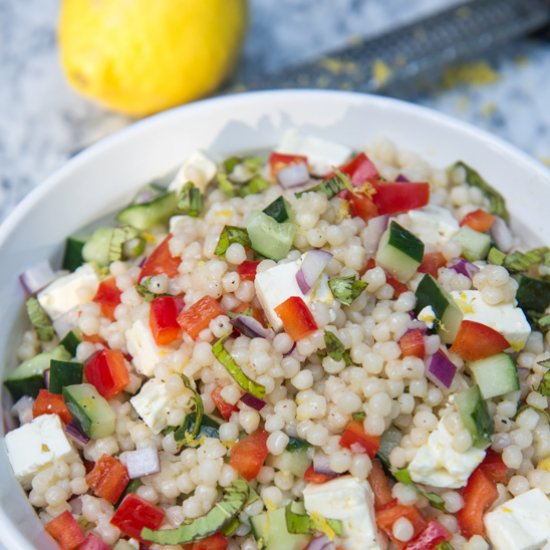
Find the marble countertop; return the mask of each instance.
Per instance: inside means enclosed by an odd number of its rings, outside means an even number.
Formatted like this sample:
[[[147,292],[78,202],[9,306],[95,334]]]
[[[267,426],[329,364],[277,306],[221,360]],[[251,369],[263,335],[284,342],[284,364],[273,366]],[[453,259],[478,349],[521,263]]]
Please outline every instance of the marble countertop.
[[[64,81],[57,59],[55,31],[59,0],[2,0],[0,7],[0,220],[8,214],[18,201],[81,148],[131,123],[130,119],[109,112],[77,95]],[[518,41],[482,60],[481,73],[483,84],[436,85],[419,92],[414,86],[403,91],[403,97],[447,113],[495,133],[546,163],[550,161],[550,38],[543,38]],[[260,69],[274,70],[344,45],[357,36],[371,36],[454,3],[450,0],[251,0],[251,22],[240,69],[241,74],[253,74]]]

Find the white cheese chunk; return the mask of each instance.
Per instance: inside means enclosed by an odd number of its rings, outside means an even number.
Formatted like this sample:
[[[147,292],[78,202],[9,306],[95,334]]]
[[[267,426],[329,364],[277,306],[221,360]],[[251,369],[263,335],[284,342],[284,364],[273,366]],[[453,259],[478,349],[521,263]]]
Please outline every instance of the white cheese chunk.
[[[343,145],[315,137],[301,134],[297,129],[291,129],[286,131],[276,149],[276,152],[306,156],[310,165],[315,173],[320,174],[324,174],[331,171],[333,167],[338,166],[345,163],[350,156],[352,152],[350,148]]]
[[[486,303],[483,299],[480,291],[474,290],[466,291],[452,291],[451,295],[455,302],[463,312],[465,320],[470,320],[484,324],[492,328],[503,335],[510,344],[511,348],[516,351],[523,349],[529,336],[531,329],[522,309],[517,307],[511,303],[498,304],[494,306]]]
[[[213,179],[216,174],[216,164],[203,153],[197,150],[190,154],[183,163],[176,175],[168,187],[169,191],[174,191],[179,194],[184,184],[190,181],[203,193],[207,186]]]
[[[9,432],[5,435],[5,440],[8,456],[13,470],[16,477],[24,486],[28,487],[34,475],[57,459],[66,457],[73,452],[73,448],[64,431],[59,416],[55,414],[38,416],[29,423],[23,425],[16,429]]]
[[[419,448],[408,468],[412,480],[416,482],[431,485],[435,487],[456,488],[463,487],[473,471],[482,461],[485,456],[485,451],[474,447],[465,452],[457,452],[452,447],[453,436],[446,428],[441,419],[435,430],[430,435],[426,443]]]
[[[459,231],[459,223],[448,209],[435,205],[430,204],[422,208],[414,209],[404,215],[402,220],[406,228],[426,243],[437,245],[443,244],[452,238]]]
[[[130,400],[131,404],[142,419],[154,434],[158,434],[169,425],[171,406],[174,398],[168,395],[165,383],[156,377],[146,382],[142,387],[137,395],[133,396]],[[188,399],[187,403],[190,407],[193,396],[193,392],[186,388],[182,395]]]
[[[132,356],[132,361],[137,370],[142,374],[149,377],[153,376],[155,368],[171,350],[156,344],[148,324],[141,320],[136,320],[133,324],[125,333],[128,351]]]
[[[328,519],[337,519],[343,521],[343,547],[347,550],[381,550],[383,547],[376,527],[374,513],[374,495],[368,483],[351,476],[343,476],[322,484],[308,484],[303,492],[306,511],[310,514],[318,514]]]
[[[431,306],[426,306],[419,312],[418,316],[418,320],[424,322],[429,329],[433,328],[436,318],[435,312]]]
[[[485,515],[484,521],[488,536],[495,550],[537,550],[550,540],[550,502],[545,494],[540,489],[535,488],[512,499],[500,505]]]
[[[95,271],[91,265],[85,264],[77,269],[75,272],[57,279],[40,292],[38,293],[37,298],[40,304],[51,319],[55,319],[68,312],[78,306],[91,301],[96,294],[99,286],[99,279]]]

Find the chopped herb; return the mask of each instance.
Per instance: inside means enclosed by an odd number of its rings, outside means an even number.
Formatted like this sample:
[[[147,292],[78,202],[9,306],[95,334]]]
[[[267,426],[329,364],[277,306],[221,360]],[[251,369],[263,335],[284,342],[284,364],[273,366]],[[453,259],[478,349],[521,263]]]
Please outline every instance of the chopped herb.
[[[54,335],[54,328],[51,320],[36,298],[32,297],[26,301],[26,308],[29,319],[37,334],[40,341],[51,341]]]
[[[435,493],[431,492],[424,493],[422,493],[424,497],[426,497],[428,500],[431,506],[441,511],[446,512],[444,499],[439,495]]]
[[[125,242],[123,246],[123,258],[135,258],[139,256],[144,253],[146,243],[144,237],[136,237]]]
[[[126,487],[123,492],[119,499],[114,506],[115,509],[117,509],[126,495],[132,493],[136,493],[137,489],[141,486],[143,485],[143,484],[140,479],[136,478],[131,480]]]
[[[495,265],[502,266],[506,258],[506,254],[497,248],[492,246],[489,251],[487,259],[488,263]]]
[[[403,469],[399,469],[393,472],[393,475],[396,480],[401,483],[409,485],[413,483],[412,479],[408,470],[408,469],[404,468]]]
[[[231,197],[238,196],[243,197],[261,192],[271,186],[270,182],[263,178],[259,173],[264,164],[264,157],[257,157],[253,156],[244,158],[233,156],[225,160],[217,174],[217,179],[219,188],[226,196]],[[244,181],[234,181],[230,176],[238,165],[242,165],[250,177]]]
[[[363,291],[367,287],[367,283],[356,278],[356,276],[351,275],[349,276],[336,277],[331,279],[330,278],[328,283],[331,291],[337,300],[346,305],[350,305]]]
[[[236,313],[232,311],[227,311],[227,316],[231,319],[233,319],[239,316],[243,315],[251,317],[254,317],[254,313],[253,309],[249,306],[243,311],[239,313]]]
[[[216,177],[220,191],[228,197],[234,197],[235,193],[234,185],[228,177],[224,172],[218,171]]]
[[[250,247],[251,245],[247,230],[244,228],[233,226],[225,226],[221,233],[214,253],[219,256],[223,256],[231,244],[238,243],[246,247]]]
[[[190,439],[196,439],[199,434],[204,414],[204,408],[202,399],[199,392],[194,388],[189,378],[182,374],[185,387],[192,391],[194,395],[195,407],[195,415],[192,427],[188,426],[184,421],[183,429],[177,429],[174,434],[174,439],[179,442]]]
[[[429,501],[431,506],[441,511],[446,511],[444,502],[443,498],[439,495],[433,492],[425,492],[420,489],[413,481],[410,475],[410,472],[406,469],[399,469],[391,473],[397,481],[406,485],[412,485],[420,495],[424,496]]]
[[[176,429],[172,428],[167,428],[163,434],[164,436],[171,431],[174,431],[174,437],[176,441],[191,441],[194,439],[186,435],[194,432],[197,424],[199,426],[198,431],[198,438],[204,437],[215,438],[219,438],[219,423],[213,418],[207,415],[203,415],[201,420],[198,424],[196,421],[197,416],[195,412],[187,414],[182,425]]]
[[[444,541],[440,543],[435,547],[435,550],[454,550],[453,546],[447,541]]]
[[[514,420],[523,412],[528,409],[532,409],[543,416],[547,421],[550,421],[550,415],[545,409],[541,409],[536,407],[525,404],[523,404],[517,411],[516,415],[514,419]]]
[[[202,211],[204,206],[203,199],[200,191],[193,183],[189,181],[182,188],[179,195],[177,206],[179,212],[193,217],[198,217]]]
[[[135,286],[136,290],[147,302],[151,302],[155,298],[163,296],[171,296],[171,294],[165,293],[156,293],[151,290],[150,287],[151,280],[154,278],[151,276],[143,279]]]
[[[544,396],[550,396],[550,359],[546,359],[537,363],[544,368],[548,369],[544,375],[536,391]]]
[[[310,516],[293,512],[291,508],[293,503],[291,502],[285,507],[285,516],[287,529],[290,534],[313,534],[317,532],[323,532],[332,539],[335,535],[340,536],[343,532],[343,525],[341,520],[330,519],[326,519],[318,515]]]
[[[224,536],[228,537],[235,533],[236,529],[240,526],[240,520],[238,517],[234,517],[222,530],[221,532]]]
[[[242,163],[246,169],[255,174],[261,170],[265,163],[264,157],[260,156],[252,156],[246,157],[242,160]]]
[[[507,222],[509,219],[509,213],[507,209],[504,197],[489,184],[478,172],[462,161],[458,161],[449,167],[449,172],[451,173],[457,169],[463,169],[465,172],[465,183],[473,187],[477,187],[489,201],[489,209],[491,213],[499,216]]]
[[[352,419],[355,421],[359,422],[363,422],[364,421],[366,417],[366,413],[363,411],[357,411],[359,412],[352,413]]]
[[[519,306],[531,320],[537,320],[544,315],[546,309],[550,304],[550,282],[523,275],[518,276],[518,287],[516,297]],[[538,312],[538,316],[533,316],[530,312]]]
[[[297,198],[301,197],[304,193],[315,192],[319,192],[325,194],[329,200],[344,190],[352,190],[353,188],[351,181],[347,175],[335,169],[335,174],[330,178],[313,187],[297,193],[295,195]]]
[[[331,358],[336,361],[344,361],[346,366],[352,365],[352,361],[349,352],[345,348],[344,344],[338,338],[335,334],[329,331],[325,330],[324,335],[324,340],[326,348],[326,354]]]
[[[108,259],[109,263],[121,260],[124,256],[124,244],[129,241],[139,237],[139,231],[133,227],[127,226],[114,228],[112,230],[108,252]]]
[[[550,267],[550,248],[546,247],[539,247],[525,252],[515,251],[505,256],[503,264],[510,272],[520,273],[525,271],[534,266],[539,266]]]
[[[231,174],[237,165],[238,165],[243,161],[242,157],[235,156],[231,156],[226,159],[222,164],[224,170],[226,174]]]
[[[264,191],[271,186],[270,182],[258,175],[256,175],[242,186],[238,191],[238,195],[241,197],[245,197],[252,194],[256,194]]]
[[[228,372],[238,385],[244,390],[261,399],[265,396],[266,388],[250,379],[241,369],[223,345],[223,339],[221,339],[216,342],[212,348],[212,352],[216,358]]]

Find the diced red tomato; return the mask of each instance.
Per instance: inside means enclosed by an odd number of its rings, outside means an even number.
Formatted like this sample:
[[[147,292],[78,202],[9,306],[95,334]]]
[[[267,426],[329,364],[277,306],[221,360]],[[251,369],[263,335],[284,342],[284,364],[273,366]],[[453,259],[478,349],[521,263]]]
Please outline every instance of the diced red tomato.
[[[446,529],[437,521],[434,520],[429,522],[426,528],[413,540],[407,543],[404,550],[434,550],[440,543],[449,539],[450,535]]]
[[[303,299],[297,296],[292,296],[274,309],[281,320],[285,331],[294,341],[300,340],[313,332],[318,328],[314,318],[311,312],[303,300]]]
[[[206,538],[183,546],[184,550],[224,550],[228,547],[229,543],[228,539],[220,533],[216,533]]]
[[[46,524],[45,529],[55,540],[58,544],[61,550],[74,550],[86,540],[82,529],[78,523],[74,518],[69,511],[65,511]]]
[[[96,496],[104,498],[113,504],[117,503],[129,482],[129,478],[127,469],[120,461],[113,457],[108,455],[102,455],[95,465],[91,472],[86,475],[86,481]]]
[[[125,496],[120,505],[111,519],[111,523],[119,529],[124,534],[136,539],[141,540],[141,532],[144,527],[154,530],[159,529],[163,522],[165,514],[161,508],[151,504],[133,493],[130,493]]]
[[[121,301],[120,299],[122,292],[116,285],[116,281],[114,277],[105,280],[100,283],[97,293],[93,300],[96,303],[100,305],[102,315],[114,321],[114,311]]]
[[[351,215],[354,217],[358,217],[367,222],[372,218],[378,216],[378,209],[373,200],[367,193],[358,192],[354,193],[349,193],[348,200]]]
[[[354,186],[359,186],[368,181],[378,180],[380,177],[378,170],[372,161],[362,152],[361,152],[349,162],[347,164],[340,166],[339,170],[349,176]]]
[[[243,477],[249,482],[256,477],[264,463],[268,453],[267,444],[268,433],[264,429],[259,429],[238,442],[231,450],[229,464]]]
[[[375,514],[377,527],[385,532],[396,547],[400,550],[404,548],[408,544],[398,540],[393,536],[393,526],[396,521],[401,518],[405,518],[409,520],[413,526],[413,539],[419,535],[427,527],[427,523],[422,516],[417,508],[413,506],[399,504],[395,498],[383,507],[376,510]]]
[[[511,346],[501,334],[490,327],[477,322],[467,320],[463,320],[453,343],[450,350],[458,355],[466,361],[472,361],[485,358],[501,352]]]
[[[40,389],[38,394],[34,402],[32,410],[33,418],[46,414],[57,414],[63,423],[67,424],[72,421],[72,416],[68,408],[62,395],[58,394],[54,394],[45,389]]]
[[[113,398],[123,391],[130,381],[128,369],[125,360],[124,356],[119,350],[102,349],[90,357],[86,362],[84,368],[84,373],[88,382],[95,386],[99,393],[108,400]]]
[[[351,420],[347,425],[340,439],[340,446],[352,449],[357,453],[357,449],[362,450],[369,455],[370,459],[375,457],[380,445],[380,436],[373,436],[365,432],[362,422]]]
[[[368,477],[368,481],[374,494],[375,502],[375,507],[378,508],[383,507],[393,500],[391,488],[387,477],[379,459],[376,458],[372,460],[372,467]]]
[[[495,482],[491,478],[484,470],[478,467],[471,475],[466,485],[462,491],[462,495],[464,502],[464,506],[456,515],[461,532],[468,539],[477,534],[483,536],[484,530],[483,516],[487,510],[498,497],[498,493]]]
[[[111,547],[104,543],[102,539],[90,532],[86,537],[85,541],[78,547],[78,550],[110,550]]]
[[[307,157],[302,155],[288,154],[273,152],[270,156],[268,161],[270,168],[272,174],[274,178],[277,176],[278,172],[287,167],[293,164],[297,164],[302,162],[307,165],[308,161]]]
[[[422,329],[412,329],[405,333],[399,340],[399,344],[402,356],[413,356],[424,360],[425,354],[425,350],[424,335]]]
[[[386,272],[386,281],[389,285],[393,287],[394,291],[394,297],[398,297],[405,292],[409,290],[407,286],[399,281],[394,277],[390,274]]]
[[[460,222],[460,226],[467,226],[477,231],[482,233],[486,232],[490,230],[494,222],[494,216],[486,211],[482,209],[478,209],[465,215]]]
[[[488,449],[485,458],[478,468],[482,470],[496,483],[507,483],[509,476],[509,469],[505,464],[500,454],[491,449]]]
[[[237,270],[241,280],[254,281],[256,276],[257,268],[260,262],[261,261],[255,261],[247,260],[238,265]]]
[[[220,315],[226,314],[219,302],[210,296],[205,296],[191,306],[181,312],[177,318],[178,322],[182,329],[194,339],[196,339],[202,330],[207,329],[211,321]]]
[[[173,257],[170,251],[169,242],[173,235],[168,235],[157,247],[146,260],[142,268],[139,278],[140,282],[143,278],[155,275],[164,274],[171,278],[172,278],[178,275],[178,268],[181,261],[180,258]]]
[[[439,252],[429,252],[424,254],[422,261],[418,269],[419,272],[423,273],[427,273],[431,275],[436,279],[438,275],[438,269],[446,265],[446,260],[444,256]]]
[[[161,296],[152,300],[150,310],[149,323],[155,342],[159,345],[167,345],[180,338],[181,331],[181,327],[178,322],[178,316],[184,303],[180,297],[168,296]]]
[[[373,186],[376,191],[373,197],[373,202],[377,206],[379,215],[389,214],[393,214],[407,211],[425,206],[429,201],[430,192],[428,183],[384,182],[373,182]]]
[[[218,386],[212,391],[211,396],[213,401],[216,407],[224,420],[229,420],[233,412],[238,410],[237,404],[233,405],[228,403],[222,398],[221,394],[222,386]]]
[[[317,472],[316,473],[314,469],[312,464],[306,470],[304,474],[304,480],[309,483],[320,484],[327,482],[336,477],[336,474],[328,474]]]

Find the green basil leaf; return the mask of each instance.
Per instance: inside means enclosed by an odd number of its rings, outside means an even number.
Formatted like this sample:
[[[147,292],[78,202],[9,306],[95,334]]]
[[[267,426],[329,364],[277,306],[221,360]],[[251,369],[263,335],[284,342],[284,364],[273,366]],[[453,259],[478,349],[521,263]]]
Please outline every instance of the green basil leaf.
[[[346,305],[350,305],[363,291],[367,287],[367,283],[356,278],[356,276],[351,275],[347,276],[337,277],[329,279],[329,287],[332,293],[337,300]]]
[[[325,194],[329,200],[344,190],[352,190],[353,186],[348,176],[338,170],[335,170],[335,174],[330,178],[313,187],[300,192],[294,193],[297,198],[301,197],[304,193],[315,192],[319,192]]]
[[[351,365],[352,361],[349,352],[346,350],[344,345],[338,338],[335,334],[329,331],[325,330],[324,335],[324,340],[326,348],[326,354],[331,358],[336,361],[344,361],[347,366]]]
[[[285,518],[288,532],[292,534],[313,534],[320,531],[319,527],[320,527],[319,523],[309,516],[304,514],[299,514],[292,511],[292,501],[285,507]],[[341,536],[343,532],[343,524],[341,520],[331,519],[326,519],[322,518],[322,523],[332,530],[337,536]]]
[[[247,230],[244,228],[233,226],[225,226],[221,233],[214,253],[219,256],[223,256],[231,244],[238,243],[246,247],[250,247],[251,245]]]
[[[44,341],[51,341],[54,336],[54,328],[51,320],[36,298],[32,297],[26,301],[26,308],[28,317],[38,336],[39,340]]]
[[[203,198],[200,191],[191,181],[185,183],[179,194],[177,206],[179,213],[191,216],[192,217],[198,217],[202,211],[204,206]]]

